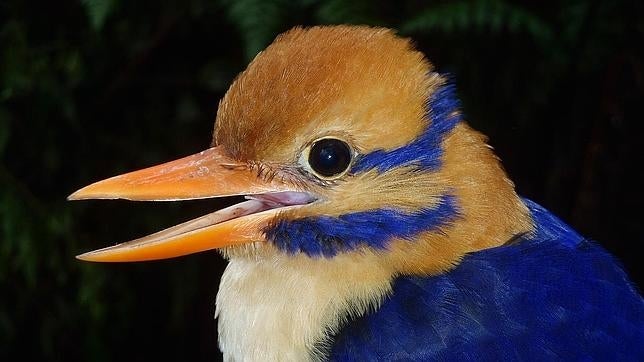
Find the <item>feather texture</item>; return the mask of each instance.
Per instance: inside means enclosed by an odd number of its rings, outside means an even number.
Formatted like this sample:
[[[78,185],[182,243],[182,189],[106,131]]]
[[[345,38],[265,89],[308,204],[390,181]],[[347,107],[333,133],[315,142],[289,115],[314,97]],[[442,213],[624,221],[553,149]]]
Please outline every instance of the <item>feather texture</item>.
[[[597,244],[582,237],[546,210],[526,199],[537,228],[532,235],[521,237],[506,245],[468,254],[456,268],[444,274],[429,277],[403,276],[395,280],[392,295],[378,311],[352,321],[335,338],[330,357],[334,360],[519,360],[644,360],[644,301],[629,282],[619,263]]]

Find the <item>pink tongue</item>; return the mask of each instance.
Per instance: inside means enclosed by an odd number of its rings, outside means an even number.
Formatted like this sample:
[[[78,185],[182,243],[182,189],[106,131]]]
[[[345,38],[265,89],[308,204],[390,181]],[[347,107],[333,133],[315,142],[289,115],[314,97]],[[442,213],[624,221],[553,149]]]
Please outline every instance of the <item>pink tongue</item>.
[[[210,226],[236,218],[268,210],[277,207],[308,204],[316,199],[305,192],[282,192],[245,196],[248,200],[217,211],[207,215],[186,222],[134,241],[141,242],[146,242],[159,240],[193,231],[202,228]]]
[[[315,198],[305,192],[286,191],[269,194],[251,195],[245,197],[249,200],[228,207],[172,227],[138,240],[153,241],[170,237],[182,234],[244,216],[272,209],[278,207],[296,205],[303,205],[315,201]]]
[[[212,213],[178,225],[146,237],[155,240],[185,233],[227,221],[236,218],[268,210],[277,207],[306,204],[316,200],[307,193],[295,192],[279,192],[275,193],[245,196],[248,200],[217,211]]]
[[[271,206],[261,200],[249,200],[232,206],[177,225],[158,232],[123,244],[132,244],[141,245],[158,241],[190,232],[230,220],[235,218],[252,214],[271,209]]]
[[[284,206],[299,205],[307,204],[316,200],[310,194],[301,192],[284,191],[286,192],[280,192],[254,195],[246,196],[247,199],[251,199],[263,201]]]

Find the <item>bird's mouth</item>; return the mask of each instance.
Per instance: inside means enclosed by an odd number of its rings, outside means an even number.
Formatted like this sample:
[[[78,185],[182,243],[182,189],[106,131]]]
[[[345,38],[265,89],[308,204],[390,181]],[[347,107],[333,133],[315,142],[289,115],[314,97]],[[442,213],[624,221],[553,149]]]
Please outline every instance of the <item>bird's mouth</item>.
[[[141,238],[79,255],[78,259],[101,262],[121,262],[163,259],[239,244],[265,241],[264,230],[277,213],[292,208],[308,204],[316,200],[312,194],[297,190],[283,180],[263,179],[247,166],[228,158],[220,147],[215,147],[200,153],[156,166],[110,178],[90,185],[75,192],[67,198],[71,200],[92,199],[124,199],[142,201],[170,201],[244,195],[247,200],[223,209]]]

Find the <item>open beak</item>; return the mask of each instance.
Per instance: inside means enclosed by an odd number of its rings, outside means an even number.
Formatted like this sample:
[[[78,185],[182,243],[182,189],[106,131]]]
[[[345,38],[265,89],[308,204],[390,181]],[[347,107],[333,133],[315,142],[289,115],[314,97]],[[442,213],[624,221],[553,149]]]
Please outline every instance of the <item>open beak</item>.
[[[265,241],[263,230],[277,213],[285,208],[309,203],[315,200],[309,193],[295,191],[293,186],[281,180],[261,177],[245,163],[240,163],[226,156],[220,147],[214,147],[200,153],[156,166],[124,174],[94,183],[71,194],[68,200],[99,199],[124,199],[142,201],[169,201],[245,195],[248,200],[232,206],[170,228],[145,237],[77,256],[81,260],[101,262],[122,262],[164,259],[237,244]]]

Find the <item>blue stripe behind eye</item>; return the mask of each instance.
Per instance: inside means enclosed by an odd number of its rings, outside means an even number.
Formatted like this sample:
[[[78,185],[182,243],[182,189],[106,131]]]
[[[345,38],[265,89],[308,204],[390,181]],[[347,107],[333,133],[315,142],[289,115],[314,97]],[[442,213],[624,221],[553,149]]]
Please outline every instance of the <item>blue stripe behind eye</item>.
[[[331,257],[341,252],[353,250],[360,246],[368,246],[378,249],[386,249],[392,238],[410,239],[425,231],[434,230],[450,224],[458,215],[455,196],[445,195],[440,198],[439,203],[433,208],[422,209],[416,212],[408,213],[393,209],[381,209],[351,213],[334,217],[329,216],[309,217],[292,220],[281,220],[264,230],[267,239],[271,241],[280,249],[292,254],[303,252],[310,256],[320,256]]]
[[[427,105],[428,114],[431,121],[424,133],[409,144],[390,151],[378,150],[365,155],[358,156],[351,170],[352,173],[361,173],[375,168],[381,173],[402,165],[414,165],[422,169],[434,170],[440,166],[443,151],[441,145],[442,140],[455,126],[461,119],[458,111],[460,106],[454,85],[449,83],[439,87],[428,100]]]

